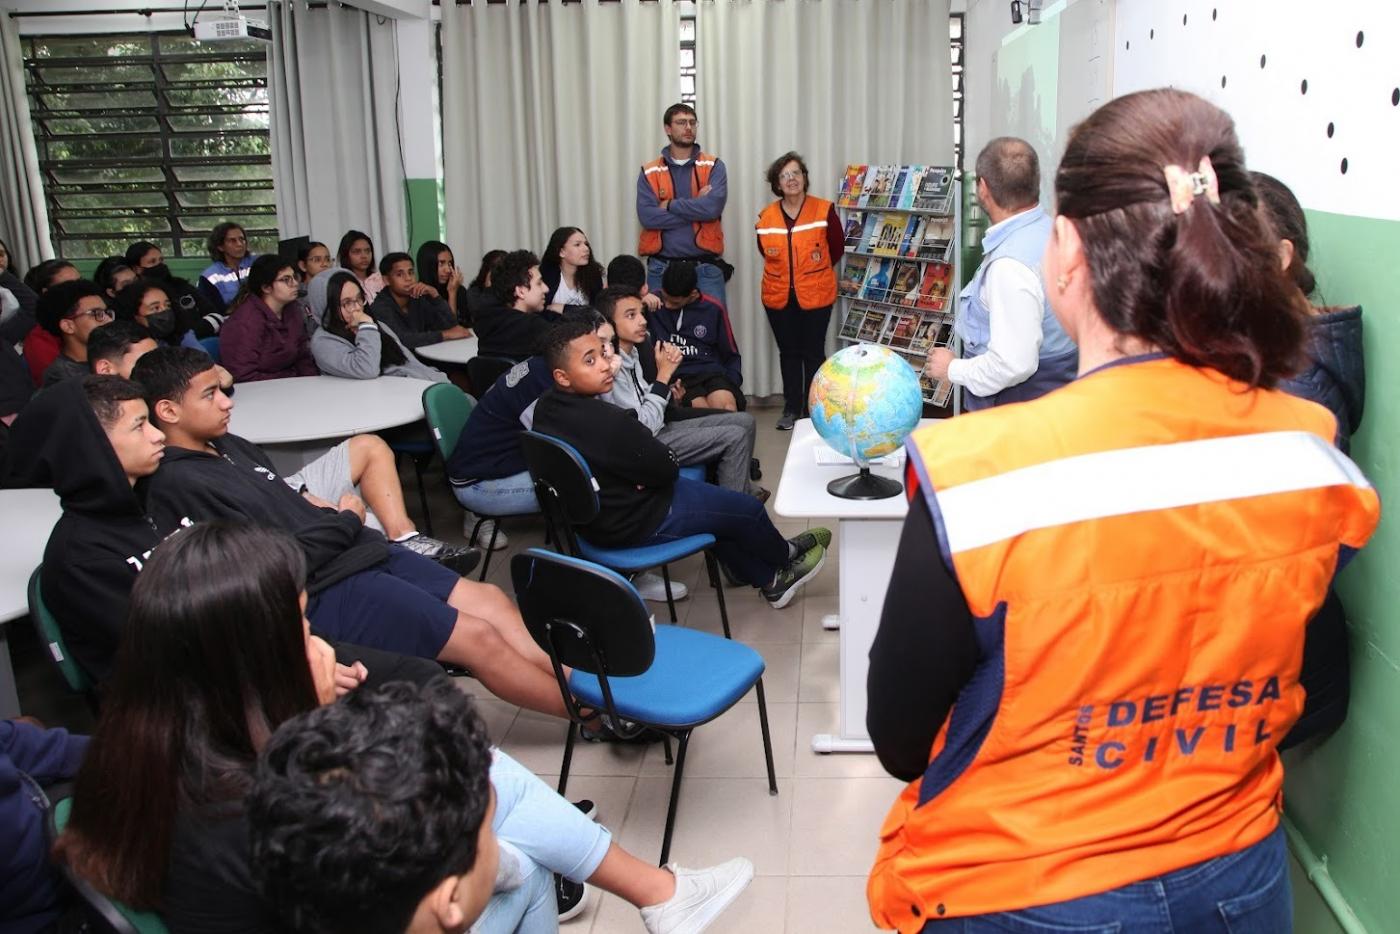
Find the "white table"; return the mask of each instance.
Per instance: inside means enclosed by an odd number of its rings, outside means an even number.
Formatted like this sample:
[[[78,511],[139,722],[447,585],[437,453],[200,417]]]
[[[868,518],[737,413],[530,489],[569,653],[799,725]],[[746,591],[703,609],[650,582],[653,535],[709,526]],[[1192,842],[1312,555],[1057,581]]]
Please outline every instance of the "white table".
[[[421,359],[460,365],[464,365],[470,360],[478,355],[478,338],[474,335],[469,337],[444,341],[419,347],[413,350]]]
[[[840,539],[839,592],[839,618],[822,620],[827,627],[840,626],[840,733],[814,735],[811,746],[817,753],[874,751],[865,726],[868,653],[878,626],[907,507],[905,494],[877,500],[852,500],[835,497],[826,491],[829,482],[857,471],[853,464],[819,466],[815,451],[826,446],[808,418],[795,423],[773,507],[780,516],[792,518],[838,518]],[[902,468],[874,466],[871,473],[902,481]],[[920,427],[934,420],[924,419]]]
[[[424,418],[422,395],[432,382],[404,377],[381,377],[371,380],[344,379],[325,375],[240,383],[236,385],[229,431],[266,448],[277,469],[290,475],[348,436],[411,424]]]
[[[27,587],[30,576],[41,561],[49,535],[61,514],[60,500],[53,491],[45,489],[21,489],[17,490],[0,490],[0,539],[4,544],[0,551],[0,718],[11,718],[21,714],[8,647],[6,623],[28,613]]]

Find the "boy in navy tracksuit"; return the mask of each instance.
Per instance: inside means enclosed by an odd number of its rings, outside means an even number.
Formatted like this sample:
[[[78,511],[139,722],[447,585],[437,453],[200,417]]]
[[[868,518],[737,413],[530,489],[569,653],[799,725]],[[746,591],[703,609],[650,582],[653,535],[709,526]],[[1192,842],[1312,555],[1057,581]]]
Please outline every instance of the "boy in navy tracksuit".
[[[698,291],[695,264],[687,261],[673,261],[667,267],[662,279],[662,307],[648,315],[648,329],[656,341],[672,344],[680,348],[684,356],[676,374],[683,389],[682,403],[693,407],[741,411],[746,408],[746,400],[740,388],[742,381],[742,362],[725,307],[721,302]]]

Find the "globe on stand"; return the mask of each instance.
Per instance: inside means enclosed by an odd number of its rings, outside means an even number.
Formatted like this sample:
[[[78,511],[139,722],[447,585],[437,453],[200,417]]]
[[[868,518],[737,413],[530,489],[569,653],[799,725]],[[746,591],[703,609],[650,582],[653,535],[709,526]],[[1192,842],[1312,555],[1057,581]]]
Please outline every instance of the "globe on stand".
[[[867,500],[892,497],[904,491],[901,482],[870,473],[869,461],[897,450],[919,422],[923,403],[917,372],[904,358],[884,346],[854,343],[827,359],[814,376],[809,401],[814,428],[826,443],[855,462],[860,472],[828,483],[828,492],[841,498]]]

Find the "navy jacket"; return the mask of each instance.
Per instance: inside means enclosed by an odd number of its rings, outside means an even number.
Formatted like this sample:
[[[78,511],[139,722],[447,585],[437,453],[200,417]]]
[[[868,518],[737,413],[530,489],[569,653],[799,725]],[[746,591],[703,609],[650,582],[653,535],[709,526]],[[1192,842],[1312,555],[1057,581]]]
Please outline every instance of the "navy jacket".
[[[678,311],[663,307],[647,315],[651,339],[676,344],[685,356],[676,372],[677,377],[718,373],[725,376],[736,388],[742,385],[742,361],[725,306],[715,298],[702,294],[697,300]]]
[[[1343,452],[1349,452],[1350,437],[1358,429],[1363,414],[1365,397],[1365,372],[1362,341],[1362,310],[1360,305],[1332,310],[1311,318],[1308,342],[1310,365],[1297,376],[1280,384],[1279,388],[1294,395],[1314,401],[1328,408],[1337,417],[1337,445]]]
[[[61,891],[61,876],[48,860],[45,830],[46,817],[40,788],[75,777],[88,744],[88,737],[73,736],[63,729],[42,730],[28,724],[0,719],[0,838],[6,842],[0,849],[0,929],[9,934],[29,934],[47,929],[58,918],[58,902]]]
[[[524,472],[527,468],[520,446],[520,432],[532,426],[534,405],[541,395],[554,384],[550,368],[542,356],[532,356],[501,375],[483,395],[471,414],[447,463],[447,474],[453,486],[467,486],[473,481],[503,478]]]

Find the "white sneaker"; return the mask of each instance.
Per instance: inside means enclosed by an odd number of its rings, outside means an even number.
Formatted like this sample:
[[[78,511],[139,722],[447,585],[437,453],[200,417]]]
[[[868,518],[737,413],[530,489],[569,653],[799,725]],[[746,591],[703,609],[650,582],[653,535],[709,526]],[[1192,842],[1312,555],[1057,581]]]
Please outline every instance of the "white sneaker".
[[[655,602],[665,603],[667,599],[664,579],[658,574],[647,572],[642,572],[632,576],[631,581],[637,591],[644,600]],[[673,600],[678,601],[686,599],[688,592],[686,585],[673,579],[671,583],[671,591]]]
[[[486,519],[482,521],[474,539],[472,537],[473,529],[477,521],[477,517],[470,513],[465,513],[463,523],[464,527],[463,534],[468,539],[469,543],[484,550],[489,547],[493,550],[502,550],[508,547],[509,543],[506,533],[502,531],[496,531],[494,545],[491,544],[493,531],[496,530],[497,522],[493,519]]]
[[[697,870],[684,869],[672,863],[667,868],[676,876],[676,891],[672,898],[660,904],[641,909],[641,918],[648,934],[698,934],[710,926],[750,883],[754,874],[754,867],[748,859],[739,857],[713,867]]]

